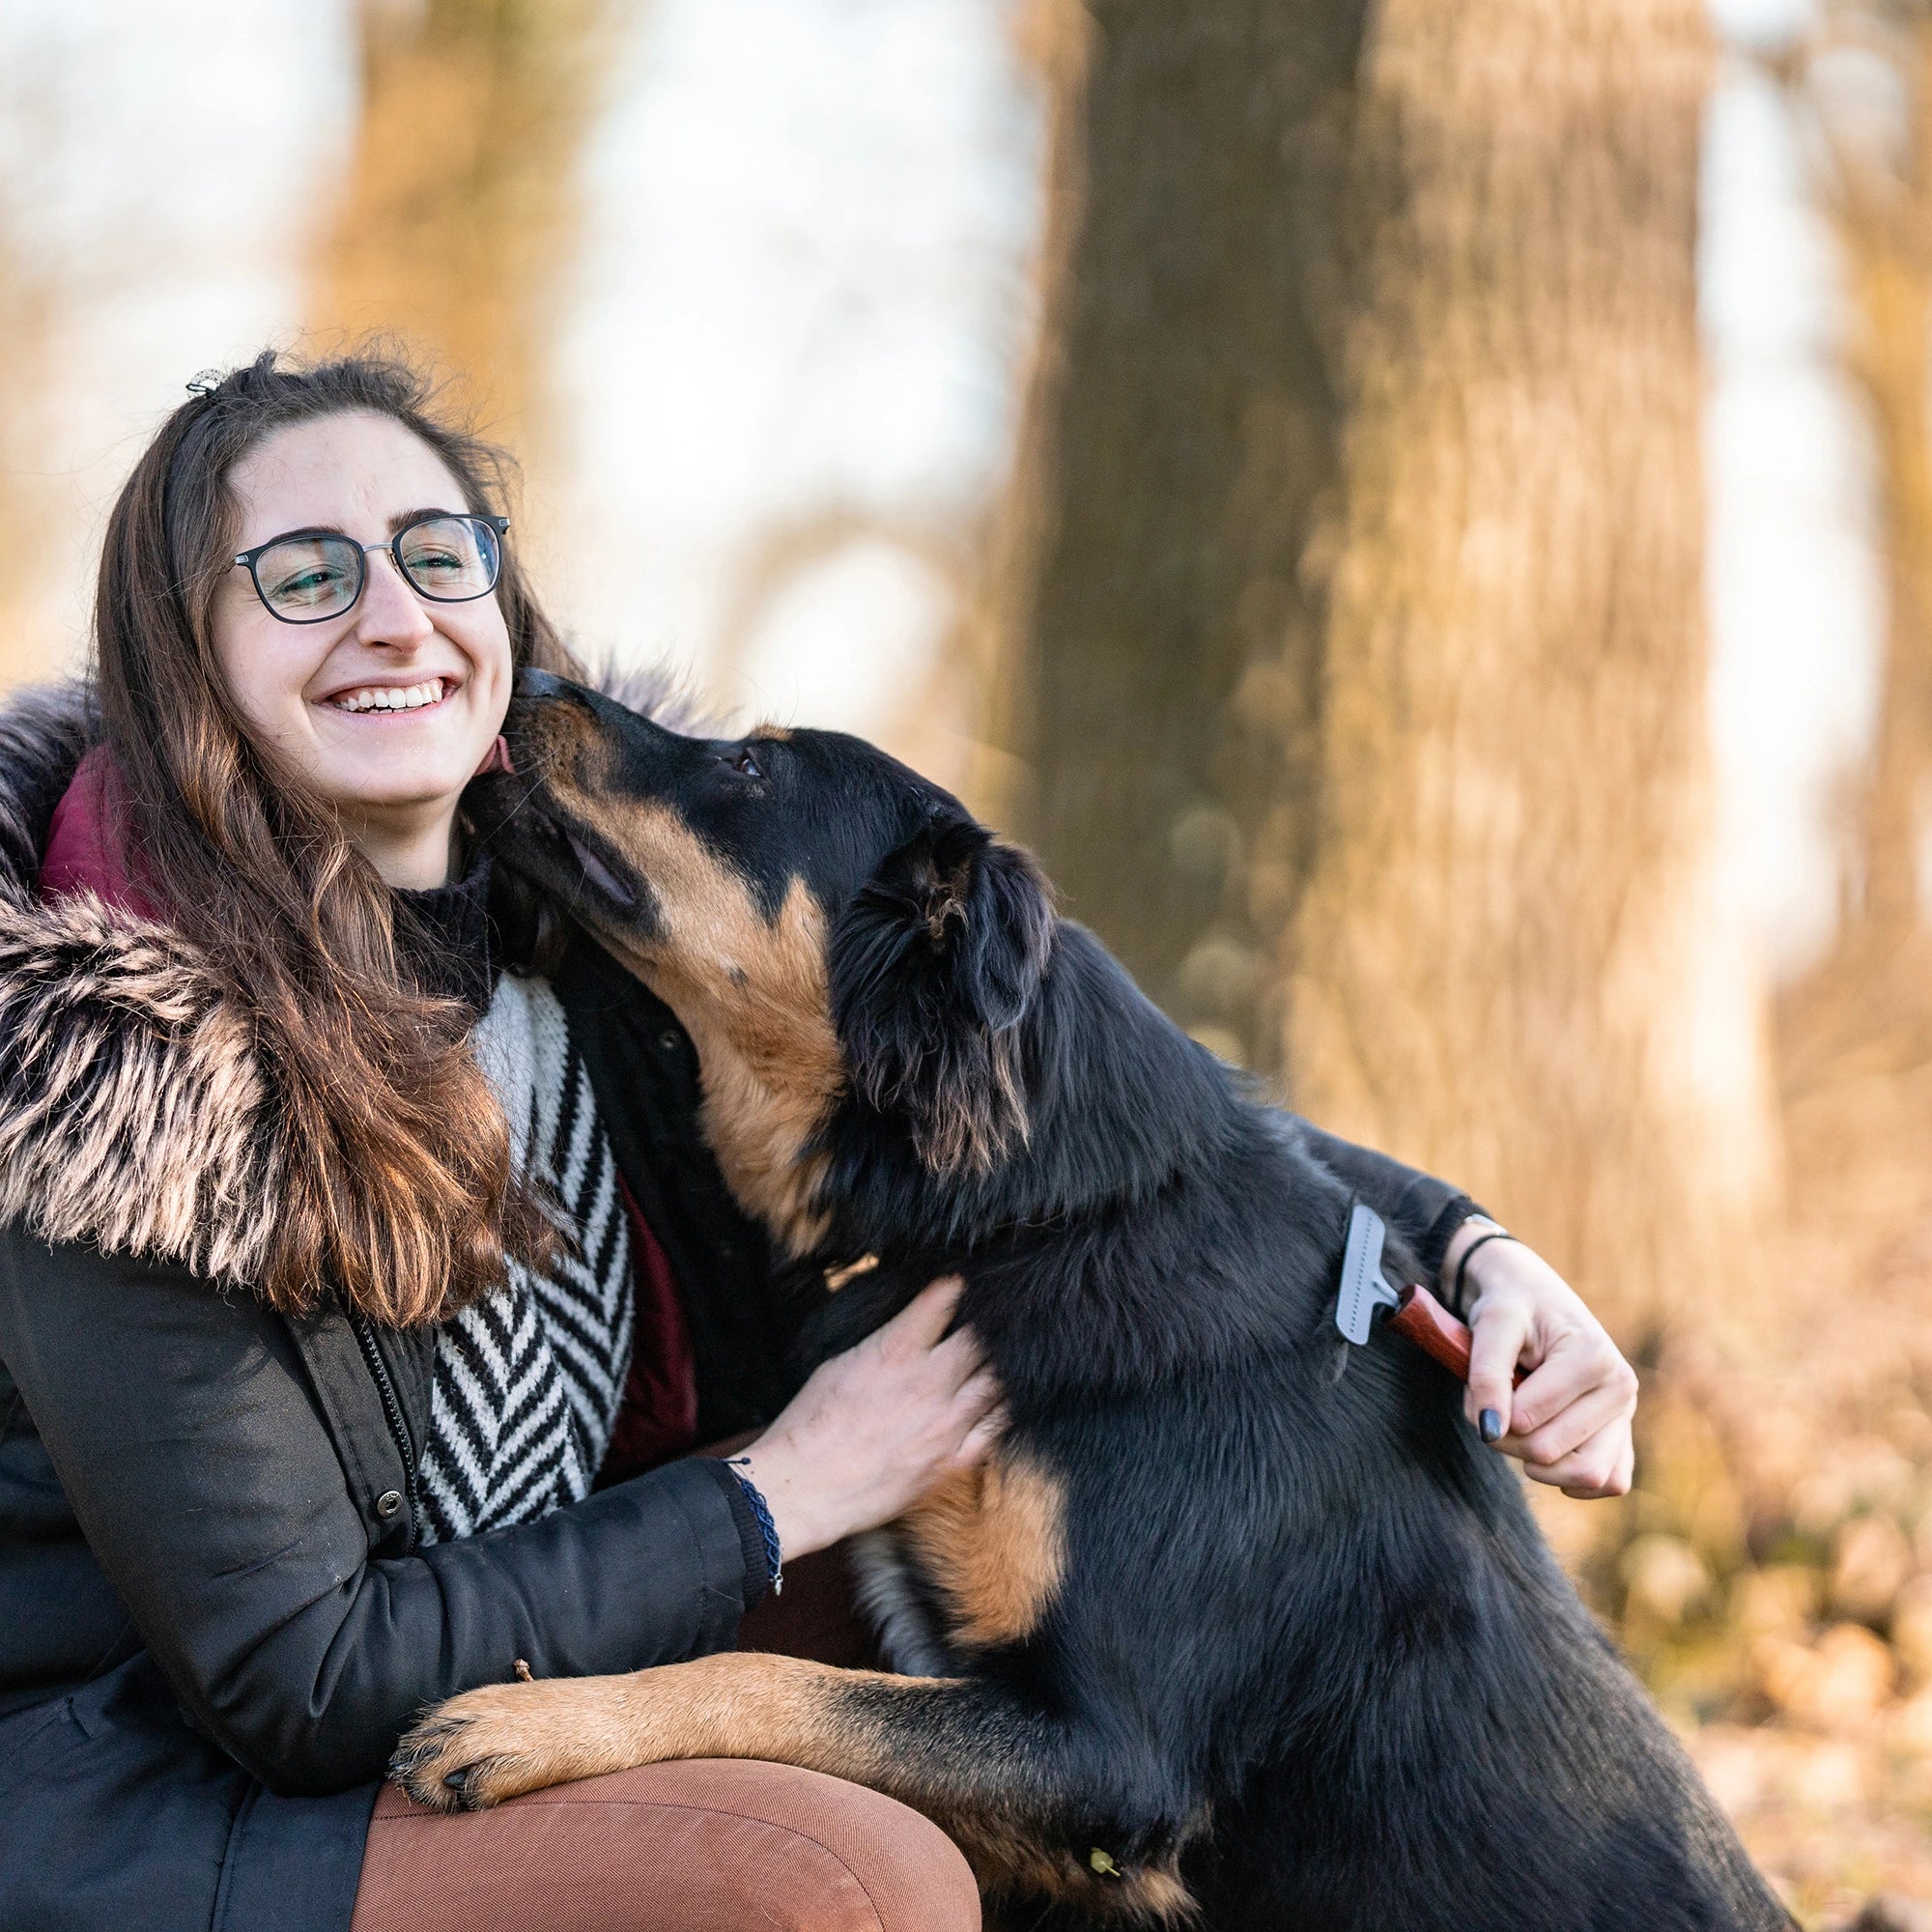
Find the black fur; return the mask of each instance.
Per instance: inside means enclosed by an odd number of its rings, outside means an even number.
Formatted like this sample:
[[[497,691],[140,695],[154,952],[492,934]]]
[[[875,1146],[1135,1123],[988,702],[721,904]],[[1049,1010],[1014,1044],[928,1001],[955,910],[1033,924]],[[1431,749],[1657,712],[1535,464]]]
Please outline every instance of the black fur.
[[[1020,1020],[1037,995],[1051,953],[1054,921],[1040,880],[1026,854],[995,842],[983,828],[941,807],[932,822],[888,857],[840,915],[830,953],[832,1009],[854,1090],[875,1115],[903,1120],[930,1168],[949,1174],[992,1167],[1015,1137],[1026,1137],[1027,1120],[1015,1060]]]
[[[1379,1333],[1337,1380],[1331,1311],[1351,1196],[1289,1116],[1269,1110],[1149,1004],[1089,932],[1055,918],[1038,873],[944,794],[859,741],[816,732],[753,744],[756,777],[736,771],[739,747],[678,739],[570,688],[547,682],[536,702],[592,704],[611,787],[669,803],[773,906],[803,877],[832,921],[828,980],[850,1083],[822,1132],[829,1237],[800,1274],[871,1253],[881,1264],[822,1302],[808,1331],[819,1355],[867,1333],[939,1272],[966,1275],[963,1307],[1006,1386],[1012,1443],[1065,1486],[1068,1556],[1063,1585],[1031,1636],[988,1654],[930,1632],[931,1657],[970,1682],[899,1702],[868,1690],[854,1705],[907,1729],[907,1753],[982,1767],[990,1806],[1079,1865],[1099,1846],[1125,1871],[1175,1861],[1211,1927],[1680,1928],[1789,1924],[1653,1708],[1577,1599],[1537,1534],[1511,1466],[1477,1445],[1451,1378],[1403,1342]],[[578,866],[540,782],[492,780],[504,854],[572,901],[592,928],[649,923],[649,879],[625,882],[638,904],[622,910]],[[1106,1881],[1095,1880],[1084,1909],[1106,1910]],[[915,1568],[908,1593],[937,1611]]]

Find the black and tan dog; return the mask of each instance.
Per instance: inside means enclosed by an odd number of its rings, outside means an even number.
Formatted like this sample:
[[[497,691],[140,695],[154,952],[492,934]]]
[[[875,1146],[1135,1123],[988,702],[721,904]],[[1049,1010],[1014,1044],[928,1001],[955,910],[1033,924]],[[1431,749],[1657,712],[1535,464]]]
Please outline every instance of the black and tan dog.
[[[1004,1382],[1011,1422],[993,1464],[917,1508],[884,1536],[875,1577],[897,1676],[735,1652],[619,1678],[512,1684],[460,1695],[424,1720],[398,1750],[394,1775],[428,1804],[476,1807],[541,1785],[670,1757],[753,1755],[856,1778],[923,1809],[957,1838],[990,1894],[1057,1912],[1260,1927],[1754,1927],[1789,1924],[1640,1690],[1613,1655],[1543,1548],[1509,1467],[1474,1442],[1450,1377],[1394,1337],[1377,1337],[1338,1379],[1332,1310],[1351,1195],[1289,1118],[1266,1110],[1146,1001],[1089,932],[1055,917],[1036,867],[938,789],[866,744],[834,733],[769,731],[727,744],[679,736],[578,687],[538,678],[512,726],[519,778],[495,779],[505,859],[542,881],[678,1013],[699,1048],[707,1130],[731,1186],[809,1275],[876,1255],[814,1319],[816,1353],[849,1345],[943,1271],[967,1277],[962,1306]]]

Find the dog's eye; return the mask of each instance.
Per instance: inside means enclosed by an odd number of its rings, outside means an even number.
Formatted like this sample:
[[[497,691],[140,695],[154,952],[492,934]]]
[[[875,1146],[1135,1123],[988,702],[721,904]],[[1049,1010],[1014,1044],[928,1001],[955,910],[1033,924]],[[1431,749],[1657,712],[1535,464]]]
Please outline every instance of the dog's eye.
[[[732,768],[742,775],[755,779],[763,777],[761,766],[751,749],[746,748],[741,750],[731,761]]]

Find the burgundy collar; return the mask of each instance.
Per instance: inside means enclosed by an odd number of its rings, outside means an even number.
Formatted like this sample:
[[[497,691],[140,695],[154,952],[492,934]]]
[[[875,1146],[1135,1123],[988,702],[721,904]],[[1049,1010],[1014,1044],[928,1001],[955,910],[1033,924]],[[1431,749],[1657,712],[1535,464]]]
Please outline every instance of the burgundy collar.
[[[130,808],[125,778],[107,747],[97,744],[84,754],[68,788],[55,809],[48,841],[38,875],[37,892],[41,898],[53,901],[83,892],[92,892],[110,906],[154,921],[163,917],[153,894],[138,883],[129,849]]]

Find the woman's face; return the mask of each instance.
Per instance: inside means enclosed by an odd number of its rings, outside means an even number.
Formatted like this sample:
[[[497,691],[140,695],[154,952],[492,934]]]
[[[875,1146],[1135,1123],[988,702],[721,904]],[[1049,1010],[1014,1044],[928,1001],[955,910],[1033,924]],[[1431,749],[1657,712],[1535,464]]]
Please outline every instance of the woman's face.
[[[368,553],[365,588],[352,609],[320,622],[291,625],[270,614],[243,566],[228,571],[211,615],[214,652],[234,700],[257,738],[339,810],[346,833],[392,886],[430,887],[447,880],[457,801],[501,730],[513,680],[509,639],[497,593],[458,604],[418,597],[385,550]],[[294,531],[335,530],[364,545],[383,543],[425,511],[468,512],[463,490],[440,458],[408,428],[386,416],[355,412],[297,424],[268,437],[236,465],[228,480],[240,516],[236,553]]]

